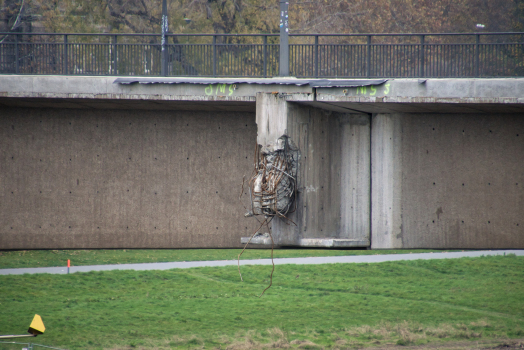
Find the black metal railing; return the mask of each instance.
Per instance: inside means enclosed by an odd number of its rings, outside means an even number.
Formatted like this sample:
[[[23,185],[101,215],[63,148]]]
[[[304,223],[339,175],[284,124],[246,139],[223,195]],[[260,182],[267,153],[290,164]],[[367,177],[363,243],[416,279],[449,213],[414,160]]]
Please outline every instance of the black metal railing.
[[[167,76],[246,77],[270,77],[279,75],[280,47],[278,34],[168,34],[165,46],[168,55],[161,55],[160,34],[100,34],[0,33],[0,74],[105,75],[136,76],[162,76],[162,59],[167,59]],[[390,34],[289,34],[289,59],[290,75],[298,77],[354,78],[399,77],[511,77],[524,76],[524,32],[512,33]]]

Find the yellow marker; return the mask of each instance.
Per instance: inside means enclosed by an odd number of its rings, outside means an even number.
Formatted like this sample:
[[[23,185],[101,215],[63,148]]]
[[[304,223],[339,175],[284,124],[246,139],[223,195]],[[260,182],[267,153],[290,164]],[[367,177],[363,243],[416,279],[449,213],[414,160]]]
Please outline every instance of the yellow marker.
[[[43,334],[45,330],[45,327],[41,318],[38,314],[35,314],[35,315],[32,322],[29,327],[28,332],[31,334],[17,335],[0,335],[0,339],[18,338],[25,337],[35,337],[39,334]]]
[[[28,330],[28,332],[34,335],[42,334],[45,332],[45,328],[44,324],[40,315],[36,314],[35,315],[32,321]]]

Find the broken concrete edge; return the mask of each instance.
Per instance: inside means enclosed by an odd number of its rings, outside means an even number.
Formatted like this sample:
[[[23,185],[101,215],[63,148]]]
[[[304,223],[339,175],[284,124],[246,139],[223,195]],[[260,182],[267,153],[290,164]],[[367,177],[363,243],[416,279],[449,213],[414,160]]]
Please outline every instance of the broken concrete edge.
[[[298,240],[297,244],[292,246],[302,247],[306,247],[319,248],[323,247],[327,248],[340,247],[349,247],[347,248],[356,247],[370,247],[370,241],[366,239],[349,239],[327,238],[314,238],[304,239],[304,238]],[[270,237],[253,237],[249,243],[250,244],[258,245],[271,246],[272,242]],[[241,244],[247,244],[251,237],[241,237]]]
[[[253,84],[257,85],[261,84],[270,85],[294,85],[301,86],[308,85],[313,88],[318,87],[355,87],[377,85],[383,84],[390,79],[342,79],[338,78],[332,79],[321,79],[317,78],[313,79],[292,77],[268,78],[226,78],[218,77],[214,78],[202,77],[119,77],[112,83],[126,85],[137,84],[195,84]]]
[[[488,104],[519,105],[524,104],[524,98],[520,97],[472,98],[444,98],[422,97],[363,97],[347,96],[341,97],[329,94],[322,94],[305,93],[281,92],[279,97],[288,102],[323,102],[329,107],[328,103],[355,103],[378,104],[384,106],[388,104],[404,104],[408,103],[427,104]],[[245,102],[256,103],[256,96],[213,96],[191,95],[163,94],[143,94],[113,93],[101,94],[79,93],[41,93],[37,92],[25,93],[0,91],[0,98],[29,99],[42,99],[40,98],[53,99],[104,100],[110,101],[125,100],[191,102],[195,101],[200,102]],[[340,112],[363,113],[358,110],[352,111],[340,108]],[[336,108],[338,106],[334,105],[330,107]]]
[[[257,173],[249,180],[251,203],[251,210],[247,212],[244,216],[249,217],[256,215],[263,215],[267,218],[271,216],[283,217],[284,218],[290,209],[296,197],[296,188],[298,164],[300,156],[300,152],[288,135],[284,134],[274,141],[258,147],[257,163],[254,170]]]
[[[37,98],[60,99],[84,99],[107,100],[142,100],[177,101],[209,101],[213,102],[218,101],[233,101],[255,102],[255,96],[237,96],[233,97],[223,96],[212,96],[192,95],[157,94],[140,94],[118,93],[98,93],[94,94],[90,93],[51,93],[33,92],[29,93],[17,92],[5,92],[0,92],[0,97],[15,98]]]
[[[287,84],[247,84],[219,83],[219,79],[200,81],[208,83],[148,84],[114,84],[116,77],[78,76],[50,76],[28,75],[0,75],[0,96],[16,98],[53,98],[108,99],[169,100],[189,101],[194,100],[215,101],[233,101],[249,99],[254,100],[256,93],[260,91],[281,93],[291,95],[297,94],[294,98],[313,100],[313,88],[307,85]]]

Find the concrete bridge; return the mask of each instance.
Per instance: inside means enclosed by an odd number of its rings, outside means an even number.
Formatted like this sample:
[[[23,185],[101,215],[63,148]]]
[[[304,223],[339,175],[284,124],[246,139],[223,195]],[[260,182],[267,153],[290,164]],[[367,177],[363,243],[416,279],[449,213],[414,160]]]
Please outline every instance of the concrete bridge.
[[[252,218],[243,218],[245,210],[239,198],[243,177],[250,178],[256,144],[266,145],[286,133],[300,150],[297,209],[290,217],[296,226],[276,218],[272,223],[273,236],[279,246],[366,247],[375,249],[408,248],[524,248],[524,79],[419,79],[329,80],[282,78],[269,79],[143,78],[0,75],[0,249],[239,247],[260,225]],[[253,243],[266,247],[269,240],[261,235]]]

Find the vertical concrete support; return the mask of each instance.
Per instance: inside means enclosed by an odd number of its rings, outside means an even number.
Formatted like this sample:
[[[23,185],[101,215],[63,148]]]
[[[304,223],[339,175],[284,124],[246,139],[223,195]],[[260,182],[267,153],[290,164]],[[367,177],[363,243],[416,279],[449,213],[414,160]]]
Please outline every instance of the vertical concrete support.
[[[274,142],[281,136],[287,132],[288,120],[288,104],[283,98],[279,97],[279,94],[257,93],[256,102],[256,120],[258,132],[257,133],[257,141],[259,145],[266,145]]]
[[[285,134],[289,136],[292,141],[296,143],[299,138],[298,136],[299,128],[293,122],[293,118],[289,112],[289,105],[284,98],[278,94],[268,93],[257,93],[256,102],[257,143],[264,146],[269,144],[273,144],[279,137]],[[283,220],[275,218],[272,222],[272,231],[275,244],[280,245],[298,245],[300,231],[299,226],[291,225]],[[297,223],[300,213],[298,210],[288,215],[290,220]],[[299,179],[298,188],[302,185]],[[300,172],[300,164],[299,166],[299,174]]]
[[[300,216],[300,231],[301,245],[308,244],[305,242],[313,242],[318,243],[316,239],[328,239],[339,238],[340,232],[340,159],[341,155],[340,128],[338,115],[318,108],[298,106],[291,104],[290,115],[296,126],[298,138],[298,142],[301,152],[300,170],[298,211]]]
[[[371,244],[372,249],[389,249],[402,248],[402,209],[401,205],[402,183],[402,155],[401,151],[402,137],[401,116],[393,114],[377,114],[372,116],[371,137],[371,164],[372,192],[371,201],[372,205],[371,226],[372,235]]]
[[[341,173],[340,194],[341,198],[340,203],[341,207],[340,212],[340,238],[353,239],[365,241],[370,239],[370,199],[371,189],[370,174],[371,170],[370,165],[370,116],[366,115],[341,115],[339,118],[340,123],[341,141],[341,164],[340,169]]]

